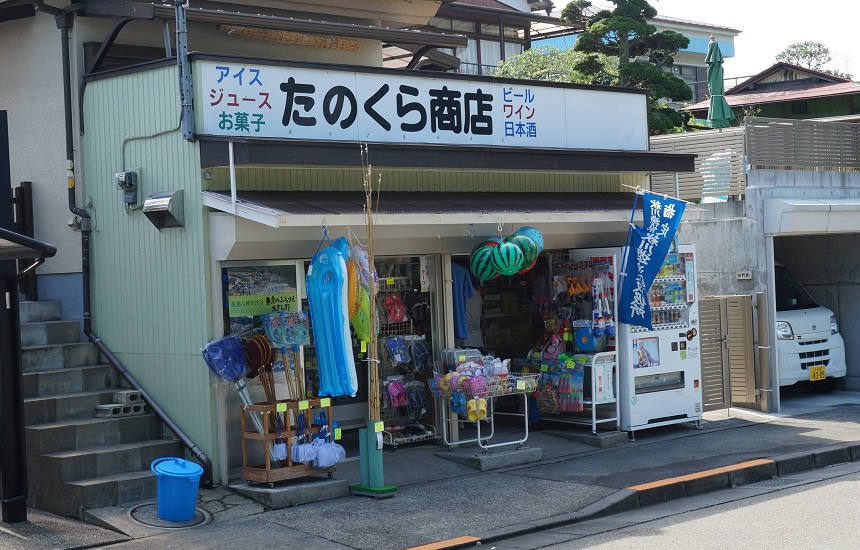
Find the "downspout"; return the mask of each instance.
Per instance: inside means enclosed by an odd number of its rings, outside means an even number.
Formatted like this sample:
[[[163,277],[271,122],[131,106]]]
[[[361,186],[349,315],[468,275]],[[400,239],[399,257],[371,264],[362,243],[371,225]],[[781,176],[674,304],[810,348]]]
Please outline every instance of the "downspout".
[[[176,46],[180,94],[180,100],[182,112],[182,128],[184,140],[194,141],[195,129],[192,82],[188,55],[187,32],[187,24],[185,10],[185,0],[176,0]]]
[[[80,4],[74,4],[67,10],[52,12],[61,31],[65,114],[65,130],[67,165],[67,181],[69,210],[79,218],[78,228],[81,232],[83,320],[84,333],[88,338],[131,387],[140,392],[143,398],[150,408],[159,418],[181,441],[200,463],[204,470],[200,482],[201,486],[211,488],[213,484],[212,463],[205,454],[169,417],[164,410],[160,407],[92,329],[91,316],[91,306],[90,241],[92,229],[92,220],[86,209],[76,206],[72,112],[71,67],[69,41],[69,33],[75,13],[84,7]],[[40,9],[49,7],[40,4]]]

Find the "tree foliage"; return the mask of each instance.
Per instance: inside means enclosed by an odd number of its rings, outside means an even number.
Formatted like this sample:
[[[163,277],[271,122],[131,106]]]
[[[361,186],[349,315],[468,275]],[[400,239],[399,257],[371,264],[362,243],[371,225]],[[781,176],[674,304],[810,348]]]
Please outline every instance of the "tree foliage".
[[[821,67],[832,60],[829,49],[823,43],[810,41],[792,43],[784,50],[775,56],[775,62],[785,62],[815,70],[820,70]]]
[[[853,80],[853,75],[849,73],[845,73],[838,70],[833,69],[821,69],[821,73],[822,72],[829,74],[836,77],[843,78],[849,80]]]
[[[562,50],[553,46],[539,46],[500,62],[492,74],[499,77],[588,84],[599,84],[612,85],[612,81],[598,75],[603,74],[610,74],[610,70],[604,66],[613,64],[612,60],[603,56],[599,56],[594,59],[595,65],[594,75],[588,75],[574,68],[585,60],[586,55],[571,49]]]
[[[648,89],[649,122],[652,133],[668,133],[683,125],[683,116],[667,106],[666,101],[689,101],[692,97],[692,91],[684,81],[671,73],[674,57],[679,50],[689,45],[689,39],[674,31],[656,32],[656,28],[646,21],[657,15],[657,10],[645,0],[610,0],[616,7],[612,10],[594,8],[589,0],[573,0],[562,11],[561,17],[564,22],[584,24],[586,30],[578,37],[574,50],[586,55],[572,67],[583,75],[608,81],[616,85]],[[612,67],[598,61],[600,55],[617,58],[617,65]]]
[[[820,42],[805,41],[791,44],[784,50],[775,56],[775,62],[785,62],[830,74],[837,77],[849,79],[853,79],[852,75],[841,71],[821,68],[826,64],[833,60],[830,50],[826,45]]]

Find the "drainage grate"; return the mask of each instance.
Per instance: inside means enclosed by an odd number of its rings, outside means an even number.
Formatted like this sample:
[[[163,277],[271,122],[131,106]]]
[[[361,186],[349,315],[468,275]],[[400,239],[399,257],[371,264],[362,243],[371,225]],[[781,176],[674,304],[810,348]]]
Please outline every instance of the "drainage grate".
[[[142,504],[131,509],[128,513],[131,519],[143,524],[155,527],[166,528],[184,528],[193,527],[211,521],[211,515],[196,507],[194,516],[191,520],[183,522],[176,522],[164,520],[158,517],[156,503],[151,504]]]
[[[792,478],[775,478],[738,486],[741,488],[752,488],[785,486],[803,481],[802,479]]]

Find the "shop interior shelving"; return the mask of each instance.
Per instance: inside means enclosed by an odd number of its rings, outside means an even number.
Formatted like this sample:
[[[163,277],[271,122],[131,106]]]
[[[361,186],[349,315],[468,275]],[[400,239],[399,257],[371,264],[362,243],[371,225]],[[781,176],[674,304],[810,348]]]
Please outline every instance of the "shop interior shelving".
[[[405,416],[393,407],[382,407],[379,414],[385,425],[382,435],[384,445],[395,450],[401,445],[437,439],[435,426]],[[380,345],[379,355],[387,353],[382,344],[387,337],[400,336],[408,343],[410,339],[416,337],[414,324],[410,315],[406,316],[402,322],[392,322],[383,314],[384,309],[380,307],[380,324],[378,338]],[[380,361],[379,366],[380,391],[386,391],[385,384],[393,380],[401,380],[409,390],[410,385],[421,384],[422,391],[427,392],[423,382],[415,379],[414,372],[403,374],[396,365]],[[392,277],[380,277],[377,298],[383,305],[386,296],[412,291],[414,287],[412,277],[394,276]],[[403,435],[399,429],[409,424],[419,424],[425,429],[426,433],[418,435]]]

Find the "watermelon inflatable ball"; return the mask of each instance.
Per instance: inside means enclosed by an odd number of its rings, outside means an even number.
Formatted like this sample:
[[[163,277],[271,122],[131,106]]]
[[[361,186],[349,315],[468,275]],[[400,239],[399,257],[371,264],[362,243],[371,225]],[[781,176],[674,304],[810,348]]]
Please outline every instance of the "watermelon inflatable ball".
[[[486,247],[490,247],[490,248],[498,246],[502,239],[495,237],[489,237],[491,238],[484,239],[477,243],[472,249],[471,253],[474,254],[479,248]]]
[[[470,270],[474,276],[483,281],[488,281],[496,278],[499,274],[493,265],[493,252],[497,246],[485,246],[477,248],[471,255],[470,260]]]
[[[528,226],[523,226],[516,230],[515,234],[523,235],[531,239],[536,245],[538,249],[538,254],[543,251],[544,247],[544,242],[542,234],[536,228]]]
[[[517,246],[522,250],[524,258],[523,262],[523,266],[529,266],[534,263],[538,256],[538,248],[535,242],[527,236],[515,233],[504,240]]]
[[[523,252],[520,247],[510,242],[504,242],[492,249],[492,262],[493,266],[497,272],[505,276],[510,276],[515,274],[523,267],[524,261],[524,257]]]
[[[536,259],[530,264],[526,266],[524,265],[524,266],[521,270],[516,273],[519,274],[523,274],[531,270],[536,265],[538,258],[534,258]]]

